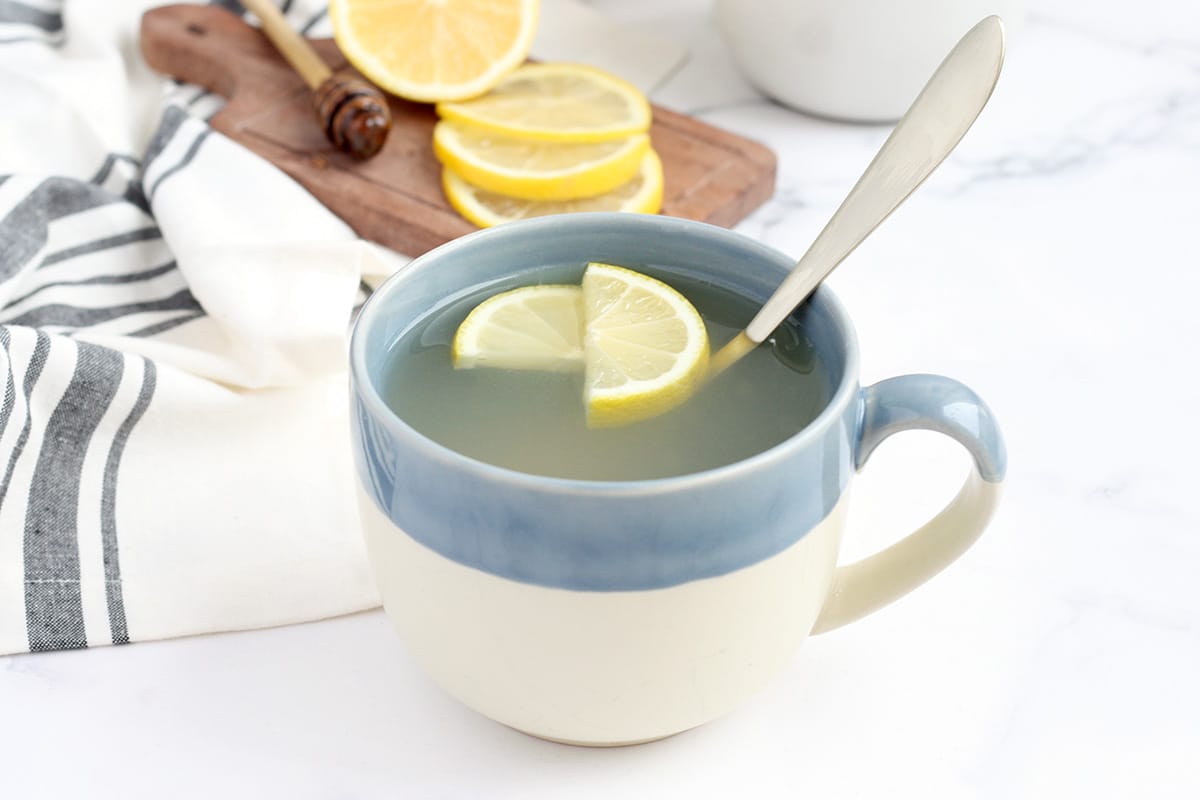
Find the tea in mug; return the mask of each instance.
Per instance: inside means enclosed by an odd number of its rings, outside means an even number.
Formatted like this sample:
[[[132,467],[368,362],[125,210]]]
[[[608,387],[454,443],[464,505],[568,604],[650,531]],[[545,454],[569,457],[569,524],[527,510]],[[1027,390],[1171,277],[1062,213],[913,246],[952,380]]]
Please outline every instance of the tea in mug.
[[[581,265],[542,268],[517,275],[503,285],[491,284],[464,292],[434,309],[402,335],[389,352],[380,382],[380,392],[391,409],[417,432],[468,457],[521,472],[565,478],[604,481],[643,480],[694,473],[730,464],[769,449],[801,430],[820,414],[831,398],[830,380],[801,324],[791,317],[764,343],[723,374],[700,388],[686,403],[660,416],[620,427],[590,429],[586,423],[582,374],[484,368],[455,370],[452,365],[451,346],[456,330],[471,310],[489,297],[516,286],[580,282]],[[758,304],[727,289],[667,269],[638,266],[638,270],[666,282],[687,297],[703,317],[713,353],[740,332],[758,309]]]

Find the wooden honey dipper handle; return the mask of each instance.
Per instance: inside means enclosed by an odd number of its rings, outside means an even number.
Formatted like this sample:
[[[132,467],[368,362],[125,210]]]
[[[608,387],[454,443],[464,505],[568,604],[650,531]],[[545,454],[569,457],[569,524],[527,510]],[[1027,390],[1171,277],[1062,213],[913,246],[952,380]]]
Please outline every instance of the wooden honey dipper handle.
[[[259,18],[262,30],[288,62],[295,69],[314,92],[314,107],[327,138],[338,148],[357,158],[364,159],[375,155],[383,146],[391,126],[390,113],[386,99],[376,87],[356,77],[334,75],[328,66],[301,35],[293,29],[271,0],[242,0],[242,4]]]
[[[243,6],[257,16],[263,31],[284,57],[301,76],[314,91],[332,75],[331,71],[327,65],[300,34],[296,32],[271,0],[241,0]]]

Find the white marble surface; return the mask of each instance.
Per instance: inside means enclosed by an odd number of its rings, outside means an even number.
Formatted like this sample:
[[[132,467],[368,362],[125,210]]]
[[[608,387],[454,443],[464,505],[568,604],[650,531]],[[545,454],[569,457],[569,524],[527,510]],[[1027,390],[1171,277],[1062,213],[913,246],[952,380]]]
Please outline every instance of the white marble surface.
[[[860,327],[865,382],[909,371],[942,372],[966,381],[989,400],[1006,430],[1011,460],[1007,497],[989,533],[959,564],[907,599],[851,627],[809,641],[776,683],[729,717],[657,744],[614,750],[580,750],[527,738],[462,709],[421,676],[379,612],[294,627],[87,651],[0,658],[0,788],[8,797],[571,798],[777,797],[1188,798],[1200,797],[1200,517],[1195,500],[1197,300],[1200,280],[1194,241],[1200,205],[1200,8],[1193,3],[1045,0],[1012,40],[1006,71],[992,103],[954,157],[831,280]],[[886,136],[886,130],[813,120],[762,100],[735,75],[703,0],[596,0],[603,13],[687,44],[692,59],[655,94],[659,101],[764,141],[779,153],[778,195],[739,229],[798,256]],[[902,533],[952,494],[965,459],[937,437],[909,433],[880,449],[858,484],[846,554],[863,555]]]

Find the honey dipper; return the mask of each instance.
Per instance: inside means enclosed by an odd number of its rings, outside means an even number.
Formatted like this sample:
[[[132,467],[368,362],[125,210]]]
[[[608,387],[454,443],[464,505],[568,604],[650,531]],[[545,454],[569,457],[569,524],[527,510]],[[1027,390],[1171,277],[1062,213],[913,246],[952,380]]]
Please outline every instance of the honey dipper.
[[[313,91],[313,105],[325,135],[335,147],[358,159],[367,159],[379,152],[385,142],[391,127],[391,117],[387,101],[379,89],[358,77],[334,74],[306,40],[294,30],[270,0],[241,0],[242,5],[258,17],[263,32]]]

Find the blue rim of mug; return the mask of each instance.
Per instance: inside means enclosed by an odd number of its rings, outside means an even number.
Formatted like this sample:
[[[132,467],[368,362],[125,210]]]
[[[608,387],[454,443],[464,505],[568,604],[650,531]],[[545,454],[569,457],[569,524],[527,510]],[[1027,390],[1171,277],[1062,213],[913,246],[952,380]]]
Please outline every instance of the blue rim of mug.
[[[508,236],[535,236],[543,229],[561,235],[563,226],[606,223],[658,231],[665,227],[675,234],[732,237],[756,259],[775,262],[788,258],[784,253],[736,231],[689,219],[618,212],[578,212],[516,221],[472,232],[443,244],[413,259],[377,287],[361,308],[353,326],[350,344],[350,371],[354,396],[388,431],[438,461],[464,465],[493,480],[538,490],[601,496],[611,494],[652,493],[722,481],[729,475],[784,460],[791,451],[806,447],[828,427],[836,424],[858,393],[859,354],[856,333],[843,306],[829,288],[822,285],[808,301],[825,308],[834,323],[842,344],[844,361],[838,383],[821,413],[802,429],[776,445],[739,461],[705,470],[668,477],[624,481],[575,479],[522,472],[475,459],[430,439],[403,420],[383,400],[367,366],[365,331],[375,323],[376,310],[383,307],[386,296],[411,279],[412,270],[453,256],[457,250],[472,247],[477,240]],[[396,335],[399,340],[411,326],[407,326]]]

